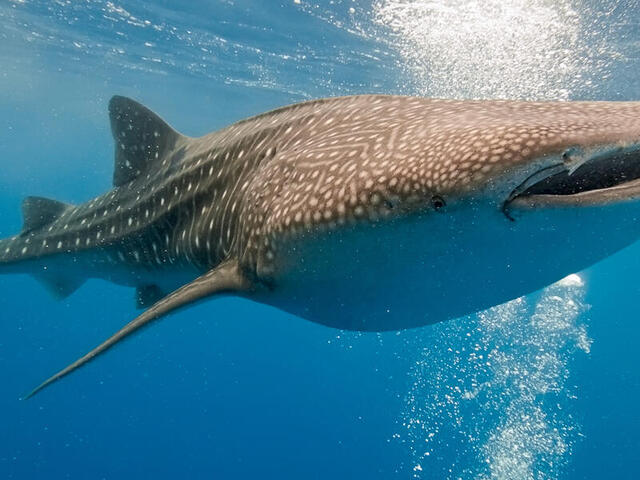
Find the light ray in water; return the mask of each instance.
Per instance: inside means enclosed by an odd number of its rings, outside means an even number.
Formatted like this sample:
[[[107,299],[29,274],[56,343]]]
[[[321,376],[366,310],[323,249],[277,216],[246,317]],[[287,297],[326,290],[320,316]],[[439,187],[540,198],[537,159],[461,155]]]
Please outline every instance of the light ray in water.
[[[587,334],[584,316],[584,283],[578,275],[572,275],[544,290],[536,302],[521,298],[472,317],[436,325],[419,340],[426,346],[410,372],[411,385],[399,423],[402,429],[393,436],[408,445],[413,461],[411,472],[414,478],[487,479],[554,479],[566,464],[579,430],[578,422],[566,408],[576,396],[568,382],[571,362],[576,352],[589,352],[591,341]]]
[[[575,274],[548,288],[538,296],[518,299],[478,315],[422,329],[417,336],[406,338],[411,348],[425,347],[410,372],[411,384],[395,438],[409,447],[412,462],[407,469],[413,477],[433,479],[554,479],[567,462],[573,445],[579,435],[579,425],[568,407],[576,389],[567,384],[575,352],[589,352],[591,340],[587,337],[584,315],[584,283]],[[608,4],[575,7],[575,2],[538,0],[460,0],[450,3],[427,0],[376,0],[373,5],[373,22],[387,30],[406,74],[399,88],[409,93],[435,97],[561,99],[592,96],[611,73],[612,59],[620,56],[619,43],[611,40],[619,33],[599,27],[600,19],[610,15]]]

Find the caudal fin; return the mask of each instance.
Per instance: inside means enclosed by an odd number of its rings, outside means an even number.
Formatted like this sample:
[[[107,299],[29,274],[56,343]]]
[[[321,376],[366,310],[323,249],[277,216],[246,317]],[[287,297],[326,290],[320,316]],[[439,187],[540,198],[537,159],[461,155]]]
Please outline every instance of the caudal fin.
[[[0,273],[6,273],[6,265],[8,264],[7,259],[11,250],[11,245],[13,242],[13,238],[6,238],[4,239],[0,239]]]
[[[42,197],[30,196],[24,199],[22,204],[23,220],[23,227],[21,231],[18,235],[0,240],[0,266],[13,264],[37,256],[40,248],[33,240],[33,236],[53,223],[66,211],[73,205]]]
[[[29,264],[29,260],[36,259],[46,253],[45,247],[47,244],[46,229],[63,215],[73,205],[42,197],[31,196],[25,198],[22,203],[23,221],[23,228],[18,235],[4,239],[0,239],[0,273],[30,273],[51,293],[57,298],[64,298],[68,296],[81,286],[84,280],[70,277],[63,272],[55,272],[50,270],[38,269],[37,273],[32,273],[34,271],[33,264]]]

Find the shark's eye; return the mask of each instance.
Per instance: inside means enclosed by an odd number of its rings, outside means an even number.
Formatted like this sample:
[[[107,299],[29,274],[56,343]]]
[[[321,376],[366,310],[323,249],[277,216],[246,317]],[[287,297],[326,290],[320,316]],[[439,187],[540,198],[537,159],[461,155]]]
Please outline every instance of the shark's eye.
[[[446,204],[443,198],[437,195],[436,195],[432,197],[431,201],[433,208],[437,211],[441,210],[442,209],[446,206]]]

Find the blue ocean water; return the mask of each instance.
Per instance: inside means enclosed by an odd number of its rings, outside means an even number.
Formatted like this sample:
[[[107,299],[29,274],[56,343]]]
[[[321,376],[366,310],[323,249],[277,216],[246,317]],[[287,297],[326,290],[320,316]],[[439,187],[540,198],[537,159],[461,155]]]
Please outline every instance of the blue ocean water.
[[[17,400],[23,393],[118,329],[134,315],[132,291],[95,280],[61,303],[55,301],[29,276],[0,276],[0,479],[236,478],[627,479],[640,478],[640,434],[637,302],[640,247],[636,244],[597,265],[537,293],[475,316],[411,331],[370,334],[340,332],[234,298],[211,301],[165,319],[30,401]],[[461,0],[454,2],[417,0],[303,0],[83,1],[4,0],[0,5],[0,237],[19,231],[21,198],[35,194],[79,203],[110,188],[113,149],[105,105],[113,94],[132,96],[159,113],[182,132],[195,136],[280,105],[317,97],[376,92],[463,98],[584,99],[640,100],[640,4],[636,1]]]

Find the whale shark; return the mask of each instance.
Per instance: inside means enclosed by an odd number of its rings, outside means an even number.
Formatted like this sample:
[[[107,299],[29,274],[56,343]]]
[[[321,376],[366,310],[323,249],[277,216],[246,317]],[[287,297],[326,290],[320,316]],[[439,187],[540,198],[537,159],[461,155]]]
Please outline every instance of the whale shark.
[[[605,258],[636,241],[640,232],[640,102],[552,102],[451,100],[381,95],[359,95],[301,102],[252,117],[196,139],[178,132],[152,111],[133,100],[115,95],[108,105],[115,150],[113,189],[78,206],[36,196],[23,201],[24,226],[16,236],[0,240],[0,274],[30,273],[58,298],[68,297],[91,277],[135,288],[136,306],[144,311],[101,344],[33,389],[26,398],[84,365],[142,327],[174,311],[215,296],[235,295],[327,326],[345,330],[382,331],[413,328],[467,315],[533,292]]]

